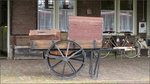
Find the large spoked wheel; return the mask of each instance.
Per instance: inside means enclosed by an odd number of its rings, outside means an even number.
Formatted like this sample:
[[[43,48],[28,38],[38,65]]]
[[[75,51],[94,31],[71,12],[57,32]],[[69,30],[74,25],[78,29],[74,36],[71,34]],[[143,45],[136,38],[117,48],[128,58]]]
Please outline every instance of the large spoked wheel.
[[[46,56],[46,61],[48,66],[50,70],[50,73],[54,76],[59,79],[70,79],[76,77],[81,70],[85,65],[86,59],[86,55],[84,51],[76,42],[68,40],[64,40],[62,41],[58,41],[52,45],[51,46],[48,50]]]
[[[139,56],[141,47],[140,42],[134,39],[128,39],[128,41],[126,41],[124,47],[126,47],[124,54],[126,57],[130,58],[134,58],[138,56]]]
[[[101,51],[101,54],[100,58],[104,58],[110,55],[112,47],[111,42],[108,40],[103,40],[103,43],[102,48],[105,49]]]

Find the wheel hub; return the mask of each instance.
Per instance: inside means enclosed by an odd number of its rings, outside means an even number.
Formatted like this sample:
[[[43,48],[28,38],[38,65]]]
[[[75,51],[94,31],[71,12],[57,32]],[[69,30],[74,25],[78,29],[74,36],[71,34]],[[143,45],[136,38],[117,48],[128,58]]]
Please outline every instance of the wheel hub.
[[[69,58],[65,57],[64,56],[63,61],[67,62],[69,60],[67,59]]]

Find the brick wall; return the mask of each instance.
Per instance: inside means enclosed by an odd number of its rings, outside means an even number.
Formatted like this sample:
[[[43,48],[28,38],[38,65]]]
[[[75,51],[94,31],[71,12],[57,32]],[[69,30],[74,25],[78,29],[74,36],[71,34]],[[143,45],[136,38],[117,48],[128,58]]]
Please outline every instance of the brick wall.
[[[11,38],[10,38],[11,40],[11,44],[17,44],[16,41],[17,40],[19,39],[16,37],[20,36],[18,37],[22,38],[22,40],[27,39],[26,37],[28,36],[29,32],[29,30],[38,28],[36,27],[37,23],[36,24],[37,18],[37,0],[12,0],[11,3],[12,3],[11,6]],[[26,44],[26,41],[22,42]]]
[[[37,0],[13,0],[12,3],[12,32],[11,32],[13,35],[18,34],[28,34],[30,29],[36,29],[36,20],[37,12],[36,14],[37,6]]]
[[[37,22],[36,24],[37,18],[37,0],[12,0],[12,4],[11,11],[12,9],[11,16],[12,14],[11,19],[12,19],[11,22],[12,23],[11,26],[11,43],[14,44],[14,40],[18,35],[24,37],[26,37],[28,34],[30,29],[36,29],[37,27],[36,28]],[[77,3],[77,15],[80,16],[84,16],[99,17],[100,15],[100,1],[102,0],[78,0]],[[138,20],[137,25],[139,21],[142,21],[142,8],[143,6],[142,1],[144,0],[138,0],[137,9],[138,9],[137,12],[137,18]],[[87,9],[91,9],[92,10],[92,14],[87,15]],[[145,18],[146,16],[146,2],[145,4]],[[141,36],[146,36],[146,34],[145,34]],[[138,24],[137,27],[138,29]]]
[[[78,0],[77,3],[77,15],[80,16],[87,16],[96,17],[100,17],[100,0]],[[87,9],[91,9],[92,10],[92,14],[87,14]]]
[[[139,22],[141,22],[143,18],[143,0],[138,0],[137,5],[137,32],[139,32]],[[144,14],[145,18],[144,18],[146,22],[147,20],[146,21],[147,18],[147,11],[146,13],[147,9],[147,1],[145,0],[144,5]],[[146,38],[146,34],[141,34],[139,35],[143,38]]]

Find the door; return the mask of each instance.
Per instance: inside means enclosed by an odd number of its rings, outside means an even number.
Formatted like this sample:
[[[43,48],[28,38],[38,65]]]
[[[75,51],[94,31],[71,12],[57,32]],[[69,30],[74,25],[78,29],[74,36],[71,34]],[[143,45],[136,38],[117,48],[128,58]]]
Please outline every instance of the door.
[[[0,3],[0,58],[4,58],[7,57],[7,0],[1,0]]]

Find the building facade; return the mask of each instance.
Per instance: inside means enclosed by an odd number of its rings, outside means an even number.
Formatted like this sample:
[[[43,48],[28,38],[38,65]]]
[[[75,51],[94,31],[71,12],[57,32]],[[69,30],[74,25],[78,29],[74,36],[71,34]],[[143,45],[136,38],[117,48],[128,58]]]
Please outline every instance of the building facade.
[[[68,16],[72,15],[77,16],[98,17],[102,17],[104,18],[103,27],[103,35],[109,35],[108,32],[112,32],[112,34],[116,35],[119,31],[121,36],[124,32],[131,32],[133,36],[134,35],[139,35],[143,38],[148,39],[150,38],[150,0],[7,0],[8,10],[8,17],[7,21],[8,31],[7,36],[8,34],[7,47],[8,57],[14,57],[13,53],[12,55],[13,47],[14,45],[23,46],[29,46],[30,44],[28,35],[30,30],[37,29],[41,30],[44,29],[59,29],[63,32],[68,32]],[[146,28],[146,30],[145,30],[141,28]],[[141,24],[140,26],[138,25]],[[145,27],[142,26],[144,25]]]

